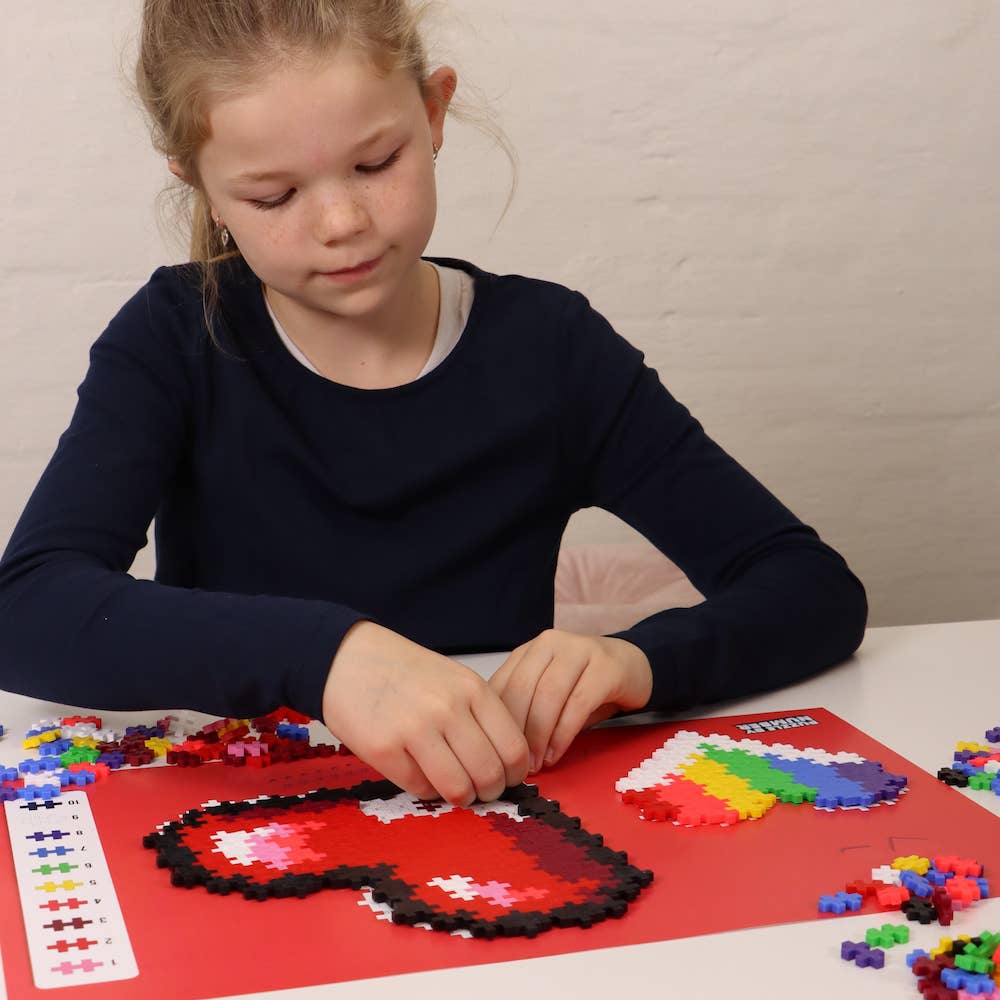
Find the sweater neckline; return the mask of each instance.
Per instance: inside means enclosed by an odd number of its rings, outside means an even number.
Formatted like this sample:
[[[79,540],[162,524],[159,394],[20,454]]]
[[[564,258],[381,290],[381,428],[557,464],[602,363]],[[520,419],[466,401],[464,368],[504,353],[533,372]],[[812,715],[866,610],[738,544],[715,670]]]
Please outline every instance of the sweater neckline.
[[[242,257],[232,258],[230,277],[239,288],[234,303],[240,322],[234,324],[231,333],[242,346],[265,358],[289,388],[298,391],[309,389],[354,396],[358,398],[381,399],[421,391],[433,384],[458,362],[475,338],[479,325],[479,317],[489,293],[492,275],[464,259],[434,256],[421,258],[444,267],[453,267],[468,273],[474,280],[474,295],[469,315],[462,335],[453,349],[435,368],[416,379],[398,386],[368,389],[339,383],[301,365],[289,352],[283,343],[269,315],[261,281]],[[221,297],[224,312],[229,312],[227,298],[223,289]]]

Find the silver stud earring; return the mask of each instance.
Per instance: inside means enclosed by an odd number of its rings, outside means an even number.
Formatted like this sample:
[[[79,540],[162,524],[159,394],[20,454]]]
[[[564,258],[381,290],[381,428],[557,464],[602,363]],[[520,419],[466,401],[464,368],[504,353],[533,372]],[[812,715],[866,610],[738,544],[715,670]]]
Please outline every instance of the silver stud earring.
[[[433,158],[436,164],[437,157],[440,147],[432,143],[433,153]]]

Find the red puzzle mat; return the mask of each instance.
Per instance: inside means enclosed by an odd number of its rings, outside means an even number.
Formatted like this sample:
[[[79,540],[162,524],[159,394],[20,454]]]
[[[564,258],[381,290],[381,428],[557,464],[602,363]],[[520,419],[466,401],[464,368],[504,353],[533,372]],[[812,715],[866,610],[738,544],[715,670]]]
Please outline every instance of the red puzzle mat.
[[[212,800],[243,800],[345,785],[343,758],[312,760],[257,770],[209,765],[197,769],[159,768],[119,773],[87,791],[140,969],[138,979],[72,988],[74,998],[144,998],[170,981],[175,996],[205,998],[626,945],[780,923],[837,917],[818,913],[818,899],[898,856],[947,854],[979,859],[990,876],[1000,871],[1000,825],[993,815],[824,709],[785,712],[780,718],[811,717],[817,725],[748,732],[747,724],[777,718],[776,713],[637,727],[611,728],[582,734],[559,766],[536,777],[540,795],[559,802],[563,814],[579,817],[585,830],[602,835],[609,849],[627,852],[630,865],[655,872],[655,880],[630,901],[622,919],[607,919],[589,928],[556,927],[534,938],[467,939],[378,919],[355,888],[325,889],[300,897],[248,900],[239,892],[223,895],[171,886],[169,871],[157,867],[155,851],[142,847],[143,836]],[[896,802],[869,809],[820,810],[809,804],[777,803],[759,819],[727,825],[686,826],[643,820],[635,804],[626,804],[614,786],[681,731],[856,754],[908,779],[909,791]],[[44,995],[32,985],[6,824],[0,824],[0,943],[11,1000]],[[177,992],[177,960],[184,962],[188,993]],[[864,909],[881,915],[870,899]]]

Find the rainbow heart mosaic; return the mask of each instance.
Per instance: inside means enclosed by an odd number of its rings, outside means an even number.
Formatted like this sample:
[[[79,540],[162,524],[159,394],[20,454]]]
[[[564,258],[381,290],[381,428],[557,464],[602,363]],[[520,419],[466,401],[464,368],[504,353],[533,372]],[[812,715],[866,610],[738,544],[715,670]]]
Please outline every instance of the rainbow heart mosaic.
[[[615,784],[625,803],[639,807],[641,819],[672,822],[683,826],[732,825],[744,820],[760,818],[779,802],[793,804],[809,803],[820,810],[863,809],[894,802],[906,791],[907,777],[887,773],[879,763],[848,752],[832,753],[814,748],[801,749],[785,744],[768,744],[752,739],[735,740],[724,735],[680,731]]]

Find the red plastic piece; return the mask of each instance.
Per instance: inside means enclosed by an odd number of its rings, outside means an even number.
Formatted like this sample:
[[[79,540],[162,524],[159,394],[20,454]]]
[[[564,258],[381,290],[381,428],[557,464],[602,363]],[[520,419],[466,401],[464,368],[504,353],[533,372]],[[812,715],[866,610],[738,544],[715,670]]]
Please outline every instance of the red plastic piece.
[[[110,775],[110,769],[107,764],[99,763],[94,763],[81,762],[68,765],[67,770],[73,773],[84,772],[89,772],[95,774],[95,780],[102,780]]]
[[[883,885],[875,891],[876,899],[879,905],[884,908],[899,908],[903,903],[910,899],[910,891],[901,886],[889,885]]]
[[[639,806],[642,819],[652,821],[669,821],[688,826],[735,824],[740,820],[738,811],[730,808],[721,800],[704,792],[696,783],[678,779],[668,786],[660,786],[642,790],[627,790],[621,794],[623,803]]]
[[[957,876],[948,880],[944,887],[952,902],[953,907],[960,909],[969,905],[973,902],[981,899],[981,890],[977,882],[971,878],[961,877]]]
[[[938,922],[943,926],[948,926],[952,923],[954,910],[952,900],[948,892],[942,885],[934,888],[932,896],[932,902],[937,914]]]
[[[855,893],[860,894],[864,900],[870,896],[874,897],[879,889],[883,888],[886,883],[876,882],[859,878],[846,883],[845,888],[848,893]]]
[[[978,877],[982,875],[983,870],[981,864],[973,859],[963,858],[952,855],[934,857],[933,861],[935,868],[939,871],[947,873],[952,871],[957,876],[967,876]]]

